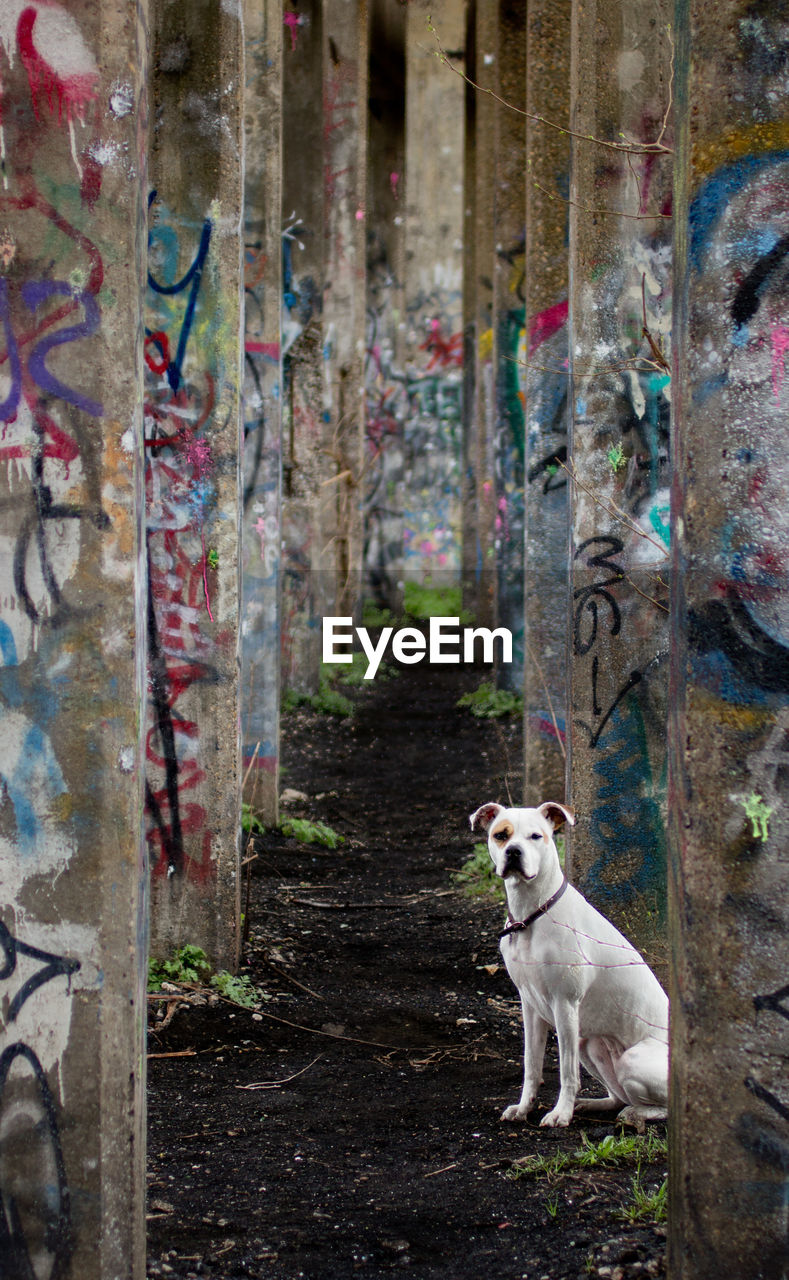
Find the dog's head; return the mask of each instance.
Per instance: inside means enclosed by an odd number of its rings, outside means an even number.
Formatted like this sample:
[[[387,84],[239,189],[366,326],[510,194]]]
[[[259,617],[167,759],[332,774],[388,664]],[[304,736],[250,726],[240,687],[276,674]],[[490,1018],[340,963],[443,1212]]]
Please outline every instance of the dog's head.
[[[558,857],[552,835],[565,821],[574,826],[575,819],[572,811],[559,803],[547,802],[536,808],[506,808],[496,803],[485,803],[469,817],[472,830],[479,825],[487,831],[488,848],[497,873],[503,880],[512,875],[526,881],[532,880]]]

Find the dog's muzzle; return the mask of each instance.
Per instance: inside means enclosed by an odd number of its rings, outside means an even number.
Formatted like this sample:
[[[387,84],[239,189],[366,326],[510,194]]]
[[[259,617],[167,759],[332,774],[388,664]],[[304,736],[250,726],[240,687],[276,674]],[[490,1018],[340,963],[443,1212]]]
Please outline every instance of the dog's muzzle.
[[[524,876],[523,863],[522,861],[523,851],[521,847],[517,845],[510,845],[506,850],[503,870],[502,874],[503,878],[513,874]]]

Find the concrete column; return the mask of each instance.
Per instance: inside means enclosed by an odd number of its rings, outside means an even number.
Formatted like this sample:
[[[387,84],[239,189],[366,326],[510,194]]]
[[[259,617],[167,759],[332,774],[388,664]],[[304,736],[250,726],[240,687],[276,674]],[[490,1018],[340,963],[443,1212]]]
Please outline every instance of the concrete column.
[[[145,103],[144,3],[7,3],[0,19],[2,90],[0,217],[0,602],[2,789],[0,944],[0,1268],[6,1277],[78,1276],[85,1279],[144,1276],[144,1058],[146,902],[140,725],[144,698],[145,617],[142,478],[141,291],[144,279]]]
[[[283,342],[284,367],[283,510],[283,683],[308,690],[317,686],[321,655],[321,620],[324,615],[351,611],[360,586],[363,447],[364,288],[366,85],[366,7],[339,0],[309,0],[286,14],[290,32],[283,59],[283,151],[284,285]]]
[[[498,677],[507,688],[521,691],[524,672],[524,500],[525,421],[522,361],[525,356],[525,227],[526,163],[526,55],[527,35],[526,6],[519,0],[498,0],[498,91],[503,103],[495,103],[495,148],[493,296],[495,375],[495,495],[494,540],[497,581],[496,625],[507,627],[513,634],[513,662],[502,667]]]
[[[785,274],[789,224],[785,65],[789,28],[784,10],[732,2],[715,8],[695,2],[678,7],[676,74],[678,137],[675,191],[678,314],[676,319],[673,628],[678,640],[672,673],[670,848],[671,936],[673,956],[669,1267],[674,1280],[703,1280],[726,1273],[744,1280],[785,1276],[787,1265],[787,1169],[789,1165],[787,890],[789,691],[789,461],[789,381],[785,378],[789,333]]]
[[[569,736],[572,803],[579,821],[572,839],[572,873],[575,881],[660,965],[665,894],[665,802],[667,657],[668,453],[670,281],[670,157],[667,151],[671,68],[670,12],[666,4],[579,0],[573,4],[573,169],[571,189],[571,264],[572,486],[570,674],[572,728]]]
[[[466,54],[469,80],[466,96],[466,123],[469,134],[465,180],[465,234],[464,326],[466,357],[470,365],[465,381],[467,396],[464,409],[464,602],[481,625],[491,625],[496,618],[498,578],[496,568],[495,528],[497,499],[495,473],[496,372],[494,318],[496,145],[497,104],[488,91],[499,92],[499,41],[498,0],[471,0],[468,9]]]
[[[155,118],[150,164],[149,267],[146,318],[146,456],[150,707],[146,740],[146,804],[152,875],[152,950],[160,956],[187,942],[202,946],[214,963],[232,969],[237,957],[239,789],[239,719],[240,379],[243,44],[240,6],[220,0],[157,0],[152,16],[152,108]]]
[[[280,373],[282,288],[281,213],[281,92],[283,24],[280,0],[245,0],[244,17],[246,61],[244,112],[246,135],[244,205],[245,362],[244,371],[244,432],[242,677],[242,743],[245,771],[250,768],[246,798],[261,813],[266,826],[278,823],[281,525],[281,398]]]
[[[405,435],[405,469],[408,480],[404,516],[404,558],[406,578],[439,584],[459,583],[462,551],[461,486],[462,450],[462,343],[463,107],[465,91],[463,79],[436,58],[428,16],[452,65],[462,69],[464,43],[463,0],[414,0],[406,10],[406,367],[408,407]]]
[[[404,472],[403,435],[408,403],[404,365],[405,311],[405,8],[382,0],[375,0],[371,9],[367,222],[367,318],[365,378],[366,402],[365,525],[365,596],[399,614],[402,604]]]
[[[524,780],[528,804],[565,795],[566,666],[568,478],[562,464],[567,462],[568,313],[569,135],[560,130],[569,124],[571,0],[533,0],[528,9],[527,108],[532,116],[548,116],[558,129],[532,118],[527,121],[526,243],[524,282],[527,340],[517,367],[525,398],[526,442],[524,609]]]
[[[364,485],[364,379],[366,308],[366,239],[368,64],[368,13],[366,0],[324,0],[323,84],[324,88],[323,154],[325,251],[323,320],[324,340],[324,446],[332,473],[327,492],[333,518],[332,551],[336,567],[335,612],[347,616],[360,608],[363,531],[362,520]]]

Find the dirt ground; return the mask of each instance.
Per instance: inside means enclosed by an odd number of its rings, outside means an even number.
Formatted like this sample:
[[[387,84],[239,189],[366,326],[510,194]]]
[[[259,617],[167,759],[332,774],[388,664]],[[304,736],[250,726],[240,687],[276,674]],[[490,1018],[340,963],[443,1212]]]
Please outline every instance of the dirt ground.
[[[635,1165],[576,1168],[566,1175],[512,1178],[512,1162],[528,1155],[576,1151],[584,1134],[595,1144],[617,1129],[610,1116],[586,1117],[564,1130],[540,1129],[539,1120],[558,1092],[554,1048],[537,1109],[527,1126],[501,1123],[499,1113],[519,1095],[520,1020],[515,991],[499,962],[500,905],[463,894],[450,879],[472,851],[467,815],[486,799],[520,801],[520,733],[515,721],[481,721],[455,706],[459,694],[478,685],[483,673],[466,668],[418,666],[354,692],[355,714],[343,721],[301,708],[284,720],[284,786],[307,794],[288,813],[326,822],[346,838],[336,851],[270,833],[255,839],[249,916],[250,934],[243,970],[267,997],[254,1012],[197,992],[150,1002],[148,1276],[275,1280],[367,1280],[402,1271],[421,1280],[559,1280],[563,1277],[664,1275],[665,1228],[648,1221],[634,1225],[619,1216],[631,1197]],[[653,1191],[665,1177],[665,1159],[641,1165],[641,1186]]]

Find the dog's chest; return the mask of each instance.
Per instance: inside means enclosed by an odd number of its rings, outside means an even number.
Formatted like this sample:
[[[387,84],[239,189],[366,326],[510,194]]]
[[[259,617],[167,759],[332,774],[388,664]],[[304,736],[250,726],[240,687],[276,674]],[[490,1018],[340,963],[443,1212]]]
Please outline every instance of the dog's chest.
[[[554,1023],[554,1006],[557,996],[577,1001],[581,996],[583,988],[581,969],[576,955],[547,946],[539,926],[511,934],[502,939],[501,952],[509,975],[519,992],[544,1020]]]

